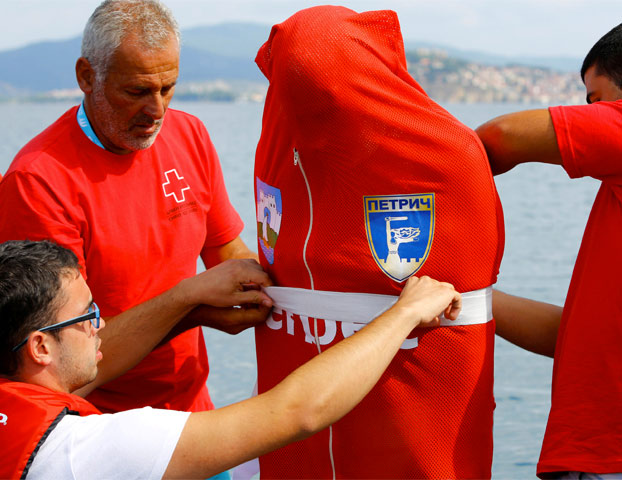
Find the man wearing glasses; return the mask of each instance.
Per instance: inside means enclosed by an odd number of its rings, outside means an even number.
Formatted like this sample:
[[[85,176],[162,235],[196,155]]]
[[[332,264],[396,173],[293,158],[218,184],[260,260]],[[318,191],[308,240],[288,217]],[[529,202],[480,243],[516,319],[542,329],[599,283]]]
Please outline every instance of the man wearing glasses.
[[[61,329],[77,323],[82,323],[89,319],[92,326],[96,329],[100,328],[101,318],[99,309],[94,301],[88,308],[87,313],[74,318],[41,328],[36,331],[41,332],[48,332]],[[26,338],[11,350],[15,352],[29,340]]]
[[[363,329],[302,366],[274,388],[259,396],[221,409],[195,413],[144,408],[104,415],[81,396],[130,368],[152,349],[176,322],[166,304],[137,342],[135,336],[123,335],[111,339],[118,354],[103,360],[98,333],[106,326],[80,272],[77,259],[71,251],[50,242],[11,241],[0,245],[0,444],[3,450],[3,460],[0,464],[0,478],[205,478],[262,454],[315,433],[341,417],[357,404],[376,382],[413,328],[425,324],[438,324],[440,314],[455,320],[461,308],[461,298],[451,285],[426,278],[412,278],[395,304]],[[265,274],[249,262],[235,261],[206,271],[203,276],[214,282],[211,290],[204,291],[203,302],[234,305],[238,300],[240,292],[230,287],[236,279],[252,277],[260,284],[268,280]],[[194,287],[187,283],[186,294],[191,296]]]

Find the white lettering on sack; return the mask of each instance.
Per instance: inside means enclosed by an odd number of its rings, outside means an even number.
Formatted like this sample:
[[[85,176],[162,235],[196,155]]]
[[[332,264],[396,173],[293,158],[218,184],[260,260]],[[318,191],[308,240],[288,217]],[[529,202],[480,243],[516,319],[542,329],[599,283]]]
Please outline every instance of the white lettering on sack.
[[[273,330],[281,330],[285,321],[287,334],[294,337],[301,327],[305,342],[311,344],[315,343],[315,338],[312,332],[310,317],[288,312],[275,307],[266,322],[267,327]],[[344,338],[347,338],[366,325],[362,324],[347,322],[338,322],[316,318],[317,322],[318,333],[322,331],[322,326],[324,326],[324,333],[318,337],[320,345],[329,345],[335,340],[338,328],[339,327]],[[402,344],[401,349],[415,349],[418,345],[418,337],[408,338]],[[298,329],[295,325],[299,325]]]

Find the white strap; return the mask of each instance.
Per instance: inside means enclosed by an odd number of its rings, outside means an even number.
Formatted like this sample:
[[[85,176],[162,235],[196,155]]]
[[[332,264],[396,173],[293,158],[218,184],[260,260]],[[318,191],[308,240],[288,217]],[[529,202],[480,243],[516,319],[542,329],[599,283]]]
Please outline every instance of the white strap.
[[[266,287],[265,291],[273,300],[275,307],[288,312],[313,318],[354,323],[368,323],[392,306],[398,300],[397,296],[375,294],[323,291],[284,287]],[[463,303],[461,313],[455,321],[448,320],[441,316],[441,326],[460,326],[486,323],[492,319],[492,286],[486,288],[461,294]]]

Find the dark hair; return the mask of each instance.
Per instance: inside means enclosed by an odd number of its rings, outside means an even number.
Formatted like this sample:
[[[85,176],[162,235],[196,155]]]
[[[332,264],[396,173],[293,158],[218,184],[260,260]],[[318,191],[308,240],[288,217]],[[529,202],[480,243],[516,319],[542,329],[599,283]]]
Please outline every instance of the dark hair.
[[[0,244],[0,375],[13,376],[20,366],[21,351],[12,352],[12,348],[34,331],[54,322],[62,299],[59,295],[62,276],[79,269],[78,260],[74,253],[54,243],[47,241],[36,242],[26,240],[22,241],[10,241]],[[49,332],[57,336],[59,332]]]
[[[606,76],[614,82],[616,86],[622,88],[622,23],[611,30],[598,40],[588,53],[584,60],[581,70],[581,78],[585,83],[585,74],[588,69],[594,65],[596,66],[596,74]]]

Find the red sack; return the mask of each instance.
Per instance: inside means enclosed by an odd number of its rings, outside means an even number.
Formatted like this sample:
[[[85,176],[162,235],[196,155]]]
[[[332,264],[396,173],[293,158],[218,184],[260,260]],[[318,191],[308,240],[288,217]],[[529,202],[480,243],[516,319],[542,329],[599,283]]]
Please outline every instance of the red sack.
[[[259,255],[263,266],[278,286],[345,292],[399,294],[404,281],[412,274],[425,275],[452,283],[461,293],[488,287],[496,281],[504,243],[502,211],[484,150],[476,134],[431,100],[408,73],[398,19],[393,11],[357,13],[342,7],[324,6],[305,9],[273,28],[268,40],[260,49],[255,61],[270,82],[255,163]],[[490,478],[492,457],[493,370],[494,321],[475,325],[416,329],[409,347],[400,351],[373,391],[355,409],[330,429],[259,459],[262,478],[333,478],[333,467],[337,478]],[[267,390],[304,362],[344,337],[345,327],[276,310],[270,322],[256,330],[259,393]],[[319,345],[308,339],[315,333],[324,340]]]

